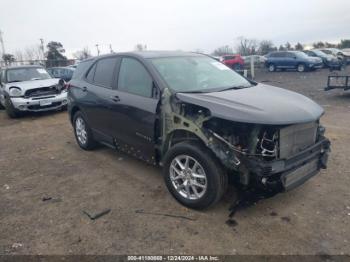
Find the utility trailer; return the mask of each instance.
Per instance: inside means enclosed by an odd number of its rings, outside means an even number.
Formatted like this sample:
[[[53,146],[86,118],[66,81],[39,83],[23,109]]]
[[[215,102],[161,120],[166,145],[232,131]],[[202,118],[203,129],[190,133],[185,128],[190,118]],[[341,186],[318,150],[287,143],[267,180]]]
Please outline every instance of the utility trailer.
[[[340,76],[336,75],[338,76],[328,76],[327,87],[325,87],[325,91],[331,90],[334,89],[340,89],[349,90],[350,88],[350,76]]]

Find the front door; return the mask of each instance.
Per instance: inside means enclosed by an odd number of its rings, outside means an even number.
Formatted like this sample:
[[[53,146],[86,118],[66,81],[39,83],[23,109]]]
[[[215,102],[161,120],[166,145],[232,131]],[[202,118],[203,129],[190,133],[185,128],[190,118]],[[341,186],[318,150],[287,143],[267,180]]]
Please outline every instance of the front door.
[[[127,57],[123,57],[119,69],[117,91],[114,97],[115,101],[113,106],[114,114],[114,118],[111,122],[112,131],[119,149],[126,151],[131,154],[148,161],[153,162],[155,150],[155,132],[156,112],[159,99],[153,95],[155,86],[152,77],[141,62],[136,59]]]

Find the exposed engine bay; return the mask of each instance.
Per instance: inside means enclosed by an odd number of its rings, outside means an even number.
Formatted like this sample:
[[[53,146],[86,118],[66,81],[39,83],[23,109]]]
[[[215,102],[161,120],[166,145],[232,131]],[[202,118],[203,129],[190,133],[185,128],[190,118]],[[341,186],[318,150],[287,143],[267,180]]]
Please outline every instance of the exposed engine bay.
[[[182,102],[178,100],[173,96],[165,96],[165,100],[170,100],[167,102],[163,100],[162,106],[163,112],[163,134],[168,138],[163,145],[162,150],[166,151],[172,145],[185,139],[199,139],[211,150],[226,168],[229,173],[238,173],[241,184],[247,185],[253,183],[257,183],[264,186],[269,184],[278,183],[281,179],[283,172],[305,165],[308,159],[320,157],[321,161],[307,172],[312,172],[326,166],[327,157],[325,152],[329,150],[329,142],[324,136],[324,128],[317,121],[287,125],[268,125],[249,123],[243,123],[212,117],[210,111],[204,107]],[[321,147],[321,153],[317,154],[315,147]],[[294,156],[298,156],[297,161],[290,161]],[[309,152],[308,153],[308,149],[313,149]]]

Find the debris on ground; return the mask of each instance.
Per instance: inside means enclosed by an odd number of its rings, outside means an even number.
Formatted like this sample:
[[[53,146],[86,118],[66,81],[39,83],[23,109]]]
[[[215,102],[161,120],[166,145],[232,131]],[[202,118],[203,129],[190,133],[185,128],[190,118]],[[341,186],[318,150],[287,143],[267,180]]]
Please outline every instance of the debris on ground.
[[[256,189],[247,189],[245,190],[239,190],[238,193],[238,199],[230,206],[229,211],[230,211],[229,218],[225,223],[230,226],[234,226],[239,225],[237,221],[233,219],[233,217],[237,211],[247,208],[251,206],[256,205],[257,202],[263,199],[271,198],[272,197],[279,193],[279,191],[277,190],[271,191],[267,191]],[[275,212],[271,212],[272,216],[273,216]]]
[[[19,243],[13,243],[12,246],[13,249],[15,249],[19,248],[23,246],[23,244]]]
[[[10,186],[6,184],[5,183],[4,188],[7,190],[11,189],[10,188]]]
[[[91,220],[94,220],[99,218],[109,213],[110,213],[111,209],[106,209],[102,211],[97,213],[91,214],[91,211],[90,213],[86,211],[83,211],[83,213],[87,215]]]
[[[123,159],[124,158],[120,157],[119,156],[118,161],[122,161]]]
[[[53,203],[60,202],[63,200],[60,198],[55,198],[48,196],[44,196],[43,198],[42,196],[42,201],[44,202],[49,201]]]
[[[196,221],[196,219],[184,216],[179,215],[175,215],[163,213],[152,212],[148,212],[141,209],[140,210],[136,210],[135,213],[142,214],[154,215],[170,217],[183,219],[192,221]]]

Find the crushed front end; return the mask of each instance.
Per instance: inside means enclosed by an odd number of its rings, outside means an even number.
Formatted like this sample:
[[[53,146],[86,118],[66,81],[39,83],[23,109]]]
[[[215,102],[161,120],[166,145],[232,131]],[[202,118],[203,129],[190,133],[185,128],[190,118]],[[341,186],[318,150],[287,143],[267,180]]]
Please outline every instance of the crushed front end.
[[[324,135],[325,129],[320,125],[318,121],[306,123],[282,126],[260,125],[236,123],[218,119],[210,119],[204,126],[211,135],[209,146],[217,154],[224,164],[229,170],[238,171],[241,184],[273,189],[290,190],[300,185],[310,178],[315,175],[323,168],[327,167],[328,154],[330,150],[330,142]]]

